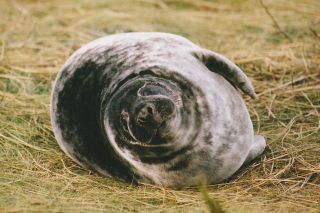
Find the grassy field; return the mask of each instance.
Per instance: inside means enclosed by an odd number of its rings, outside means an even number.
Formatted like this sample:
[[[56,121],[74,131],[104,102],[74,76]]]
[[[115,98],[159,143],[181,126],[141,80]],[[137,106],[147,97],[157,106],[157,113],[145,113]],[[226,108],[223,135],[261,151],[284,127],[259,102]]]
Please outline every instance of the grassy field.
[[[57,0],[0,0],[0,212],[205,212],[209,211],[204,198],[198,187],[175,190],[146,185],[134,186],[109,178],[105,178],[81,168],[73,162],[59,149],[52,132],[49,115],[49,100],[52,82],[61,66],[71,53],[84,44],[96,38],[110,34],[135,31],[161,31],[175,33],[186,37],[206,48],[222,53],[242,67],[252,80],[259,98],[253,101],[245,97],[256,132],[266,136],[268,147],[263,155],[247,168],[243,169],[233,176],[229,182],[207,187],[208,196],[215,202],[219,202],[224,212],[320,212],[320,28],[320,2],[316,0],[265,0],[261,2],[257,0],[161,0],[108,0],[75,0],[71,1]]]

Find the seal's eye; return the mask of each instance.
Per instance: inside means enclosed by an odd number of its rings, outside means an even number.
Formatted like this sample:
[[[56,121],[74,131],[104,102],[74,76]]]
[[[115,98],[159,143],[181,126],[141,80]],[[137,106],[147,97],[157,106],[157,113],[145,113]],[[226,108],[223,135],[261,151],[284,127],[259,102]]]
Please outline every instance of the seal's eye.
[[[170,90],[168,90],[165,86],[158,83],[152,82],[154,83],[148,83],[142,87],[138,90],[138,95],[141,96],[150,96],[157,95],[170,96],[171,94]]]

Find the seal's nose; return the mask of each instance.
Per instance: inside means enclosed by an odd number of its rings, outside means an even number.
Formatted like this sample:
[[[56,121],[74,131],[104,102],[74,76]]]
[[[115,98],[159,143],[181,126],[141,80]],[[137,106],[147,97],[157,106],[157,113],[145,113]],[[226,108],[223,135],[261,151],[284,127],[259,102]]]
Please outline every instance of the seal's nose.
[[[169,99],[165,97],[149,97],[144,100],[143,104],[144,106],[137,112],[136,119],[137,117],[137,122],[141,125],[148,125],[149,128],[159,128],[164,122],[170,118],[171,118],[174,113],[175,107],[174,103]]]
[[[163,122],[171,117],[175,109],[175,105],[171,99],[172,92],[164,85],[160,84],[156,82],[148,82],[138,90],[138,94],[140,105],[137,115],[136,114],[137,122],[142,125],[145,124],[151,125],[148,127],[154,128],[158,128]]]

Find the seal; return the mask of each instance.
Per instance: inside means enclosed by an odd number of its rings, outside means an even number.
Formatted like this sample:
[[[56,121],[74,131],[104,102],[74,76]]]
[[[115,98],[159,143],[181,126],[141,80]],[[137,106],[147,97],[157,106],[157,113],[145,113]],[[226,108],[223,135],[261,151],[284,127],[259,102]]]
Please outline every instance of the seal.
[[[250,81],[240,68],[222,55],[202,48],[182,37],[166,33],[125,33],[100,38],[80,48],[66,61],[56,78],[51,95],[51,118],[54,134],[62,150],[77,163],[103,175],[116,177],[130,182],[147,183],[170,187],[179,187],[197,185],[202,178],[209,184],[220,183],[228,178],[242,166],[261,154],[266,146],[265,139],[261,136],[254,136],[252,123],[247,109],[237,89],[238,88],[253,98],[255,97],[254,89]]]

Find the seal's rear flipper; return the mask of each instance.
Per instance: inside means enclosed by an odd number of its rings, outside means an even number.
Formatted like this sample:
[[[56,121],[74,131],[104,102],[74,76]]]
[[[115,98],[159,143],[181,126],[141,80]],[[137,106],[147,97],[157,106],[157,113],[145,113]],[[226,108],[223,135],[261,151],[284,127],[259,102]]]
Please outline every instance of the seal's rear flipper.
[[[250,148],[250,150],[246,159],[244,163],[243,163],[244,165],[249,163],[257,157],[262,154],[266,146],[266,141],[264,137],[260,135],[255,135],[254,138],[254,140]]]
[[[203,62],[210,71],[217,73],[221,75],[232,84],[243,91],[244,93],[248,94],[251,98],[255,98],[256,96],[255,92],[250,80],[249,79],[241,69],[231,61],[222,55],[219,54],[209,50],[203,49],[203,51],[195,53],[194,54],[195,56]]]

